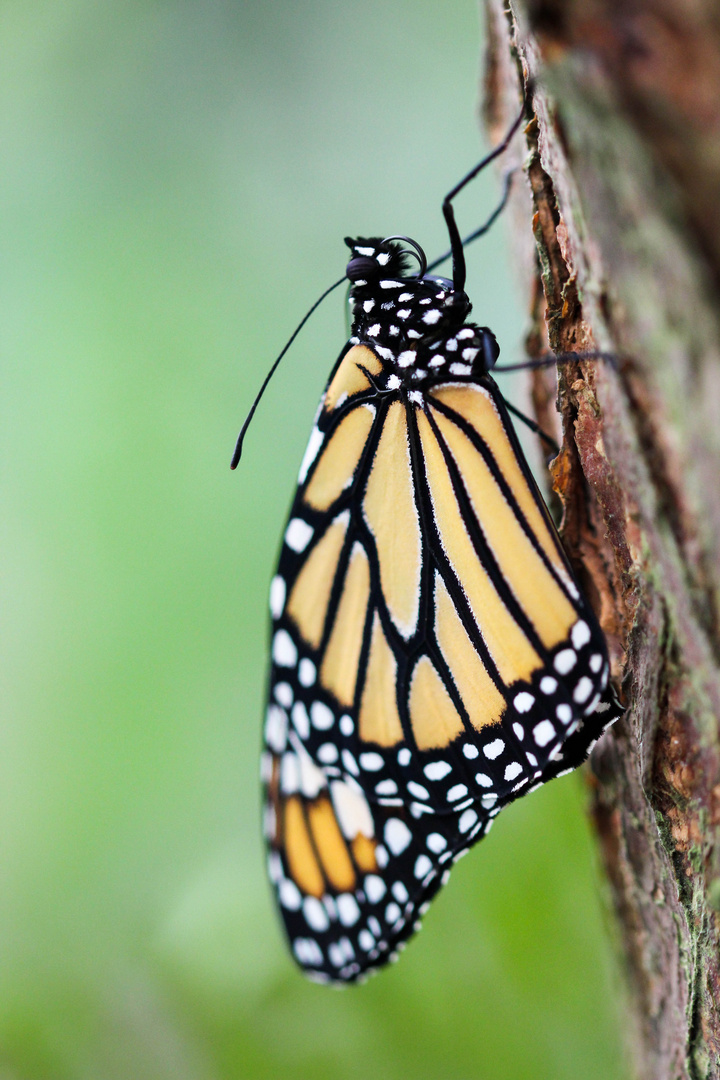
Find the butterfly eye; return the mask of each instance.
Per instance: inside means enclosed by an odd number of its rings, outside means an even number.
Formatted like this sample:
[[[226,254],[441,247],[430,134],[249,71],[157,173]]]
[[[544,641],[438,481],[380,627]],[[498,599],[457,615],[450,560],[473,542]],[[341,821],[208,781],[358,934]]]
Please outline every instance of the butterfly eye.
[[[374,258],[366,256],[356,256],[349,261],[346,268],[346,277],[353,282],[365,279],[378,277],[382,269]]]

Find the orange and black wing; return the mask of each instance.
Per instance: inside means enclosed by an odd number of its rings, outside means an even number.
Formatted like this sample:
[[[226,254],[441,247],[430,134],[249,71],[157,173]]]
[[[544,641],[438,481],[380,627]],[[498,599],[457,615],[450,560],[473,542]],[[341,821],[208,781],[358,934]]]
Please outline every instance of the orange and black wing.
[[[454,860],[485,834],[493,816],[510,800],[584,760],[590,744],[619,713],[609,688],[604,637],[579,590],[492,379],[486,376],[448,380],[421,391],[395,385],[378,353],[366,345],[351,345],[341,357],[322,400],[304,460],[277,571],[271,586],[272,664],[263,761],[270,871],[295,957],[308,973],[320,979],[353,980],[390,957],[411,931]]]

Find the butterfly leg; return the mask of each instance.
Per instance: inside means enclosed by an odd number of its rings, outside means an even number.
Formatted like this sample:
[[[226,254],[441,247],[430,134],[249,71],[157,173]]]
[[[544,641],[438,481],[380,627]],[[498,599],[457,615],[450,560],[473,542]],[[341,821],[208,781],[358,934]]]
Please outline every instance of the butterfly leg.
[[[442,210],[448,228],[453,265],[453,282],[454,290],[458,292],[464,291],[466,272],[463,245],[455,219],[452,202],[462,189],[492,162],[496,158],[506,150],[513,136],[520,126],[525,115],[529,100],[530,94],[526,93],[520,113],[514,121],[501,143],[490,152],[468,173],[455,186],[443,199]]]
[[[538,369],[557,365],[559,363],[570,360],[600,360],[609,363],[611,367],[617,370],[618,364],[618,356],[612,353],[594,350],[588,351],[577,351],[562,353],[546,353],[537,358],[513,364],[493,366],[493,374]]]
[[[462,240],[463,249],[475,240],[486,234],[505,208],[508,202],[514,176],[516,170],[510,170],[505,177],[503,193],[502,198],[487,220],[477,229]],[[431,272],[452,256],[452,249],[448,249],[444,254],[434,260],[426,269]]]
[[[511,413],[524,423],[529,429],[543,440],[552,453],[552,456],[556,456],[559,452],[560,448],[555,440],[541,429],[537,423],[514,406],[503,396],[504,403],[509,412]]]

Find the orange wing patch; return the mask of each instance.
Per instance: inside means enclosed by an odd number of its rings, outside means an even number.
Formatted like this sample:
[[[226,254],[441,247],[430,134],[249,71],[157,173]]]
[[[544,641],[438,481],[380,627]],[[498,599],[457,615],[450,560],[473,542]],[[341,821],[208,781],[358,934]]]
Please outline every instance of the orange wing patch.
[[[409,710],[413,733],[417,747],[424,751],[446,747],[458,737],[464,730],[462,719],[454,706],[446,688],[434,666],[427,656],[422,656],[416,665],[411,682],[409,701]]]
[[[391,618],[404,637],[409,637],[417,627],[422,547],[419,518],[414,496],[406,412],[403,404],[397,400],[388,410],[368,481],[363,507],[365,517],[375,539],[380,567],[380,584]]]
[[[500,572],[535,628],[544,646],[549,649],[567,639],[570,629],[577,617],[575,610],[556,578],[548,569],[521,525],[484,459],[461,430],[441,413],[433,409],[433,417],[456,462],[472,504],[476,519],[497,562]],[[545,527],[542,536],[548,548],[548,531]],[[528,485],[524,484],[521,494],[529,496]]]
[[[352,551],[345,579],[345,583],[321,667],[321,680],[325,688],[332,693],[340,704],[348,708],[353,705],[370,591],[370,570],[367,556],[361,544],[356,542]]]
[[[384,747],[392,747],[403,740],[403,732],[397,705],[396,688],[397,662],[395,656],[387,642],[377,612],[375,612],[371,636],[370,648],[360,709],[358,731],[362,741],[375,743]]]
[[[326,879],[337,891],[348,891],[354,888],[356,883],[355,871],[346,845],[334,814],[329,798],[325,795],[309,805],[308,816],[311,831]]]
[[[328,604],[349,521],[349,515],[346,511],[335,519],[311,551],[294,584],[287,605],[287,611],[305,641],[314,648],[318,648],[323,634]]]
[[[303,804],[300,796],[292,796],[285,801],[283,818],[284,822],[283,839],[290,874],[300,889],[306,894],[320,898],[324,894],[325,888],[324,878],[312,843],[308,826],[303,809]]]
[[[457,579],[468,599],[476,622],[502,680],[509,686],[518,679],[530,680],[533,671],[541,668],[541,659],[502,601],[488,573],[480,561],[467,531],[442,452],[428,420],[422,412],[417,412],[418,426],[425,458],[428,480],[434,512],[443,544]]]
[[[565,583],[569,579],[564,557],[559,548],[559,542],[551,530],[545,516],[539,508],[536,494],[532,492],[518,461],[517,455],[508,437],[498,412],[488,391],[484,387],[464,384],[443,386],[432,391],[428,398],[435,398],[454,410],[473,427],[489,447],[525,518],[547,557]]]
[[[378,867],[375,852],[377,846],[370,811],[364,796],[341,781],[334,781],[332,800],[325,785],[313,799],[300,793],[284,796],[276,789],[280,758],[273,761],[274,793],[268,793],[282,820],[282,829],[270,838],[274,848],[283,853],[289,876],[304,895],[320,900],[329,894],[351,892],[358,886],[358,874],[374,872]]]
[[[376,410],[371,406],[360,406],[352,409],[343,419],[324,448],[314,472],[303,494],[304,501],[317,510],[324,511],[329,509],[351,482],[372,426]]]
[[[500,721],[505,710],[505,699],[496,686],[469,638],[440,575],[436,573],[435,596],[435,628],[439,646],[472,724],[477,730]]]
[[[327,412],[333,411],[346,400],[361,392],[369,390],[371,385],[362,367],[374,375],[380,375],[383,369],[382,362],[367,346],[358,345],[351,348],[346,354],[341,363],[326,392],[322,408]]]

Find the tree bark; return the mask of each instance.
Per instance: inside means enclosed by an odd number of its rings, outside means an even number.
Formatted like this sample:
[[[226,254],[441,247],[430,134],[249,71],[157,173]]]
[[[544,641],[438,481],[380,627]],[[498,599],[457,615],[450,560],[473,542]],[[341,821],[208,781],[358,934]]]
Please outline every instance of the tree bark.
[[[486,120],[495,139],[506,129],[529,79],[534,116],[511,149],[529,181],[514,197],[513,228],[527,287],[531,324],[529,353],[603,350],[617,357],[616,364],[574,358],[560,364],[556,378],[564,447],[552,467],[553,486],[563,505],[563,539],[608,637],[615,681],[629,709],[593,753],[593,814],[618,920],[629,990],[631,1039],[638,1078],[720,1078],[720,491],[720,6],[711,0],[495,0],[486,0],[489,34]],[[533,399],[544,428],[556,422],[554,373],[536,375]]]

